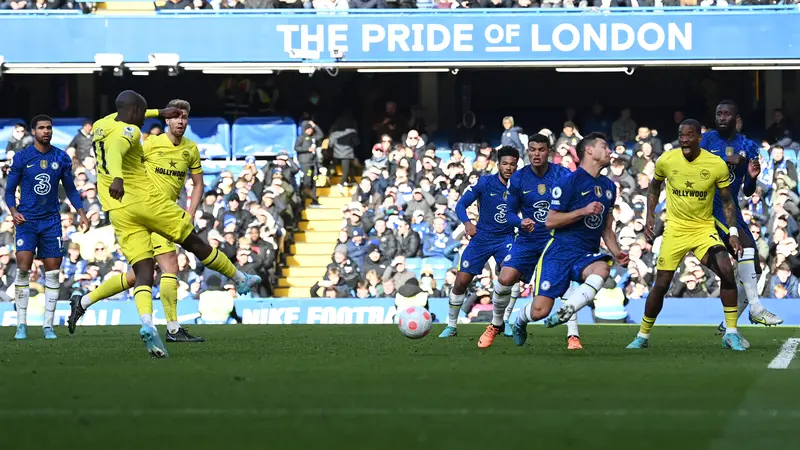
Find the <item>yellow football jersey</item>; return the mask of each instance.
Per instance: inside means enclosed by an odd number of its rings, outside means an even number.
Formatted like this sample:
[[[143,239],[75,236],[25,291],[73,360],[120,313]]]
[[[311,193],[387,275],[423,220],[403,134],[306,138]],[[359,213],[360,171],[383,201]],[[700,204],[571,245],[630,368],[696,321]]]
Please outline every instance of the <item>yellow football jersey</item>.
[[[187,173],[196,174],[202,174],[200,155],[197,145],[192,141],[184,137],[177,146],[172,143],[166,133],[156,136],[151,136],[144,143],[144,156],[147,175],[151,181],[151,190],[160,195],[164,195],[174,201],[176,201],[184,185]]]
[[[684,156],[681,149],[677,148],[663,154],[656,162],[654,178],[661,181],[666,179],[667,219],[667,227],[674,229],[696,230],[701,228],[714,227],[713,210],[713,200],[717,188],[723,188],[730,185],[728,168],[726,163],[720,158],[705,150],[693,161],[688,161]]]
[[[138,126],[115,120],[118,114],[114,113],[95,122],[93,126],[93,146],[97,164],[98,193],[102,207],[106,212],[146,200],[149,194],[147,187],[149,183],[144,166],[144,156],[141,141],[141,133]],[[115,178],[122,178],[124,182],[125,194],[120,202],[109,196],[109,187]]]

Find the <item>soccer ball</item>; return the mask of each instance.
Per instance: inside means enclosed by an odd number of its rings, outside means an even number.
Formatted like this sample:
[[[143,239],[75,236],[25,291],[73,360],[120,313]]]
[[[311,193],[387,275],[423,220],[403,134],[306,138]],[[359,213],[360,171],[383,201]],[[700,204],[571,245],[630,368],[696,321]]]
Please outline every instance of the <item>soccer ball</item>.
[[[432,325],[432,316],[424,307],[416,306],[410,306],[398,312],[398,327],[402,334],[411,339],[418,339],[424,337],[430,332]]]

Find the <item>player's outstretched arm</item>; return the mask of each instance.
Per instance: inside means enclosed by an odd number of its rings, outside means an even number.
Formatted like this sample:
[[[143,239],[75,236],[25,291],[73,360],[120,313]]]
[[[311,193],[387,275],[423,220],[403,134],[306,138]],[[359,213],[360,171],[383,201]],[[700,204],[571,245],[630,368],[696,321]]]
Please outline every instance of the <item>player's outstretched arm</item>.
[[[616,233],[613,228],[615,220],[611,211],[606,216],[605,223],[602,235],[602,239],[609,251],[618,263],[624,266],[628,263],[628,254],[622,251],[619,244]]]
[[[737,210],[734,202],[735,202],[729,187],[726,186],[719,189],[723,204],[723,208],[726,220],[728,224],[737,224],[738,220],[737,215]],[[729,242],[732,249],[737,258],[742,257],[743,249],[738,237],[738,232],[737,227],[733,226],[728,229],[729,235]]]
[[[655,208],[658,203],[664,180],[653,177],[650,182],[649,190],[648,191],[646,216],[645,237],[648,242],[652,243],[655,237],[654,233],[655,215]]]
[[[476,227],[471,221],[468,216],[467,210],[470,205],[475,202],[478,196],[478,192],[481,188],[480,180],[466,189],[461,197],[458,201],[455,208],[457,217],[464,225],[467,236],[471,238],[476,232]]]

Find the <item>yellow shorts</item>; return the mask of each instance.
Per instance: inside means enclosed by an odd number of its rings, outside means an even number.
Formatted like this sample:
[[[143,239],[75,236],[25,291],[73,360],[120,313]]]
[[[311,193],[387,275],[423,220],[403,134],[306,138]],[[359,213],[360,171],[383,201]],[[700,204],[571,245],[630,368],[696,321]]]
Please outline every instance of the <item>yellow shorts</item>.
[[[174,246],[173,242],[183,242],[193,230],[193,223],[187,212],[178,206],[175,202],[163,197],[150,196],[148,200],[123,207],[110,212],[110,219],[125,257],[131,265],[143,260],[153,258],[155,254],[163,254],[154,252],[154,242],[151,235],[157,234]]]
[[[152,232],[151,239],[154,255],[155,256],[171,253],[176,251],[176,245],[172,241],[168,240],[160,235]]]
[[[692,252],[698,259],[702,261],[709,249],[715,246],[724,246],[715,228],[703,228],[691,231],[670,231],[668,228],[664,233],[659,251],[657,263],[657,269],[667,271],[675,271],[678,267],[687,253]]]

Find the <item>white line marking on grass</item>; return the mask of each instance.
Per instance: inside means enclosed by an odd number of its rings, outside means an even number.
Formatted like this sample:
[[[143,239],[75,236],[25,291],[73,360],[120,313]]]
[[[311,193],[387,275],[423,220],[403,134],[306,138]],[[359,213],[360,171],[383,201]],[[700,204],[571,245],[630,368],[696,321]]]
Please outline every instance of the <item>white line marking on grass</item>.
[[[800,338],[790,338],[785,341],[776,357],[772,360],[768,366],[768,369],[787,369],[796,355],[797,348],[800,344]]]
[[[229,408],[113,409],[63,409],[46,408],[42,409],[0,409],[0,418],[75,416],[136,417],[172,416],[190,416],[203,417],[226,416],[251,417],[290,417],[294,416],[311,417],[357,417],[380,416],[484,416],[489,415],[512,416],[565,414],[595,417],[665,416],[682,417],[691,417],[714,416],[725,417],[736,416],[767,420],[778,418],[793,419],[800,419],[800,410],[795,409],[785,410],[763,409],[741,410],[665,409],[587,409],[583,410],[565,409],[515,409],[488,410],[484,408],[459,408],[443,409],[409,408],[301,408],[294,409],[284,408]]]

